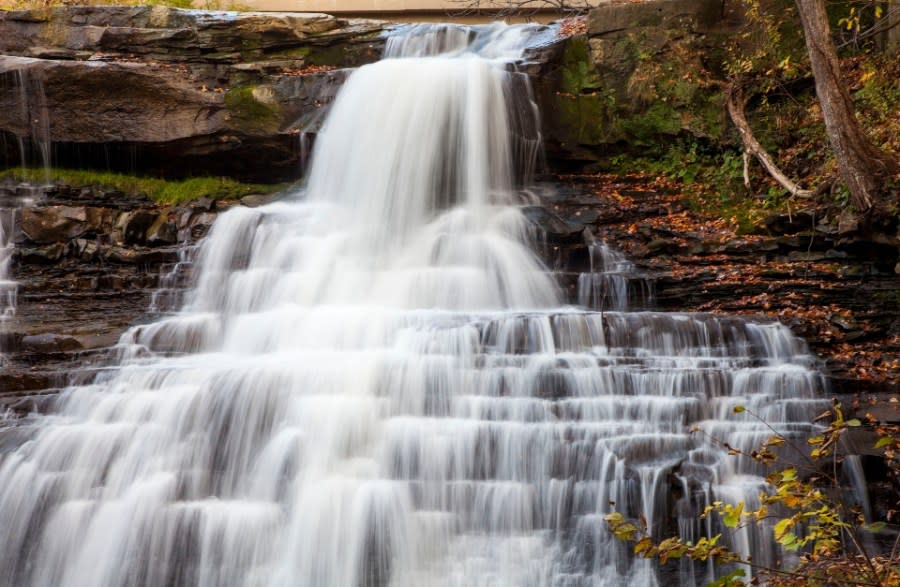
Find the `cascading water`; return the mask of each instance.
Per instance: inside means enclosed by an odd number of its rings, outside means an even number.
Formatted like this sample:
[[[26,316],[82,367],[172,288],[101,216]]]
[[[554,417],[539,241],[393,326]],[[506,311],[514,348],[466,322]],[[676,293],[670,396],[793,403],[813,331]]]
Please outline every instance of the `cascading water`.
[[[578,276],[578,302],[580,306],[595,309],[621,311],[636,306],[643,308],[652,306],[654,295],[654,283],[648,279],[638,275],[633,264],[620,252],[600,240],[589,243],[590,270]]]
[[[15,208],[5,206],[0,199],[0,369],[6,362],[5,355],[8,351],[7,347],[8,341],[8,326],[15,312],[17,299],[18,284],[12,279],[11,266],[14,245],[13,240],[13,232],[15,225]]]
[[[446,29],[415,30],[389,44],[390,58],[358,70],[346,82],[317,141],[308,186],[295,198],[259,208],[236,208],[220,217],[198,254],[195,283],[181,312],[154,324],[135,327],[122,338],[122,364],[90,385],[67,389],[53,412],[3,432],[0,468],[0,586],[242,585],[302,586],[525,586],[654,585],[662,572],[646,561],[635,561],[606,531],[602,514],[615,510],[646,518],[656,536],[679,531],[688,538],[702,533],[696,513],[711,499],[752,499],[764,484],[753,464],[730,457],[710,437],[747,448],[771,434],[764,425],[731,409],[740,402],[786,434],[803,433],[822,381],[803,345],[782,326],[704,315],[588,311],[564,307],[553,279],[528,248],[526,220],[515,206],[514,188],[539,137],[525,79],[508,66],[529,28],[493,27],[448,39]],[[764,565],[775,561],[775,548],[747,529],[734,542]],[[674,570],[683,585],[703,578],[707,568]],[[697,425],[710,436],[690,434]]]
[[[22,133],[16,137],[21,167],[25,168],[33,162],[29,149],[35,150],[43,168],[43,183],[50,183],[51,141],[49,115],[43,81],[29,75],[25,69],[16,69],[0,77],[0,90],[10,90],[17,95]],[[4,355],[8,352],[9,334],[8,329],[16,310],[18,285],[12,274],[12,264],[14,248],[14,234],[18,212],[22,208],[33,203],[32,195],[37,197],[39,190],[32,186],[21,185],[12,194],[0,193],[0,368],[6,361]],[[18,192],[24,192],[32,194],[24,197]]]
[[[42,180],[49,183],[52,147],[49,112],[43,80],[37,76],[31,75],[26,68],[10,69],[7,74],[0,76],[0,89],[11,92],[17,96],[18,112],[20,123],[16,138],[21,167],[25,168],[39,162],[44,170]],[[0,55],[0,66],[5,56]],[[17,57],[16,61],[29,61]]]

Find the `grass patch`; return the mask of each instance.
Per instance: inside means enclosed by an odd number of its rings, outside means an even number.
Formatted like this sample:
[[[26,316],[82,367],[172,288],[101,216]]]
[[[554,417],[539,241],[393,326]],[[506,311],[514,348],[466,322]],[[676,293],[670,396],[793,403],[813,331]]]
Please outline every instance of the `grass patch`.
[[[223,177],[197,177],[180,180],[169,180],[108,172],[52,168],[50,172],[50,181],[75,187],[97,186],[134,195],[143,194],[161,204],[177,204],[200,198],[223,199],[239,199],[246,196],[272,193],[286,187],[287,184],[250,184]],[[0,180],[7,179],[18,181],[43,182],[47,180],[44,169],[17,167],[0,172]]]

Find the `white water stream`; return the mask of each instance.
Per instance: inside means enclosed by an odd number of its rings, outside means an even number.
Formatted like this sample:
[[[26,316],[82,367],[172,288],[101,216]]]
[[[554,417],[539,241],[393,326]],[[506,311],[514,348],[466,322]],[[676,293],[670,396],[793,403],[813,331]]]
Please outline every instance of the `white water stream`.
[[[24,171],[33,162],[33,155],[40,159],[43,171],[39,181],[50,184],[51,144],[50,121],[43,81],[29,75],[26,69],[15,69],[0,81],[0,91],[11,92],[17,95],[22,128],[27,132],[26,136],[16,136],[21,167]],[[19,285],[15,280],[12,270],[16,224],[20,210],[35,203],[31,196],[17,195],[0,194],[0,369],[7,360],[4,356],[8,351],[9,331],[12,319],[16,312]],[[22,185],[15,192],[39,192]],[[5,57],[0,55],[0,62]]]
[[[14,245],[13,236],[16,209],[12,207],[4,207],[0,201],[0,323],[8,320],[15,313],[16,303],[17,284],[12,280],[11,271],[11,264]]]
[[[690,429],[694,425],[735,447],[751,447],[771,432],[732,406],[743,403],[780,430],[803,433],[822,383],[803,344],[781,325],[702,315],[586,311],[563,306],[557,285],[531,251],[515,191],[537,143],[535,115],[524,78],[510,71],[507,62],[521,48],[527,27],[494,27],[479,36],[428,32],[389,43],[389,59],[358,69],[344,86],[317,141],[308,187],[294,198],[259,208],[236,208],[220,217],[198,254],[195,286],[180,312],[155,324],[134,327],[122,338],[122,366],[92,384],[66,390],[52,413],[5,432],[0,467],[0,586],[25,586],[511,586],[655,585],[662,575],[647,561],[634,562],[606,530],[602,514],[614,510],[645,516],[656,534],[700,535],[697,512],[710,499],[751,499],[763,485],[757,470]],[[748,529],[733,540],[761,564],[774,563],[777,552]],[[670,584],[704,579],[707,568],[676,568]]]

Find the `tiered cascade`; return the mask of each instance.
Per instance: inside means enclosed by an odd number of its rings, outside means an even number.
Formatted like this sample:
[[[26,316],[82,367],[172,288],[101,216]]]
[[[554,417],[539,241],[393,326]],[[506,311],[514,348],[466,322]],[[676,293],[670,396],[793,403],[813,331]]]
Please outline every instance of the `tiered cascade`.
[[[51,413],[6,430],[0,472],[0,586],[246,585],[365,586],[565,586],[657,584],[662,574],[648,561],[636,561],[608,534],[602,517],[614,509],[645,518],[654,534],[699,535],[698,509],[712,499],[752,499],[764,484],[754,464],[731,457],[710,438],[749,448],[772,433],[764,424],[731,408],[741,403],[781,432],[804,434],[823,382],[803,344],[783,326],[707,315],[587,310],[565,306],[552,277],[529,249],[529,227],[516,205],[516,190],[533,161],[539,128],[524,78],[510,65],[534,27],[493,27],[482,29],[413,29],[389,44],[389,58],[355,71],[338,97],[316,146],[308,186],[295,197],[262,207],[232,209],[218,220],[196,258],[195,285],[180,312],[153,324],[134,327],[123,337],[121,365],[89,385],[69,388]],[[775,563],[774,547],[748,528],[734,542],[762,564]],[[682,584],[701,581],[708,568],[675,570]]]

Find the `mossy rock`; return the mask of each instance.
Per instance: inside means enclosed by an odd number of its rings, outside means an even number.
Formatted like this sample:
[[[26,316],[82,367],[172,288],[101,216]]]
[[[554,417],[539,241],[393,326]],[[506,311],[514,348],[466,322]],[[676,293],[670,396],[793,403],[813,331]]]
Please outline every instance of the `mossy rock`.
[[[725,131],[724,99],[717,85],[710,84],[703,62],[703,51],[698,38],[679,30],[639,28],[611,38],[578,36],[568,39],[561,54],[558,87],[551,98],[552,120],[557,126],[555,133],[563,144],[574,144],[600,149],[613,144],[642,148],[660,142],[666,142],[683,133],[719,141]]]
[[[266,133],[277,132],[281,118],[277,103],[271,95],[273,91],[267,86],[260,86],[248,85],[234,88],[227,92],[224,99],[230,118],[231,126],[247,132],[260,133]]]
[[[655,142],[659,135],[677,135],[683,130],[682,115],[674,107],[665,102],[655,102],[647,109],[628,117],[622,118],[620,122],[622,133],[630,143],[636,146],[644,146]]]

